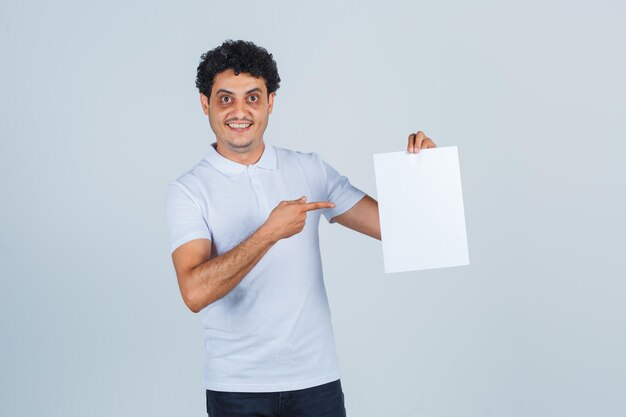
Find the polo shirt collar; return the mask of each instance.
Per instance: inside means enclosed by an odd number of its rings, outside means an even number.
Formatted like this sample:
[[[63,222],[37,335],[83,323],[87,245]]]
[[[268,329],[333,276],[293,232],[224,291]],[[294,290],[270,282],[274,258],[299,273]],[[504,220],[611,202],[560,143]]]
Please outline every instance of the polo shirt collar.
[[[209,148],[209,150],[205,158],[212,166],[227,176],[235,176],[240,174],[248,168],[248,165],[241,164],[226,158],[219,154],[215,147],[217,142],[214,142]],[[256,163],[250,165],[256,167],[270,170],[274,170],[276,167],[276,152],[273,146],[266,141],[264,141],[265,147],[260,159]]]

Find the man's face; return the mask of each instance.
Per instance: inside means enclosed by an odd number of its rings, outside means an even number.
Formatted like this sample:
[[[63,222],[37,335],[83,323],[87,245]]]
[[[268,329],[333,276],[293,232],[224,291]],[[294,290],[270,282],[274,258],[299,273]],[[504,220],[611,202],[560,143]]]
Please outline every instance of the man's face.
[[[230,69],[219,73],[215,76],[210,97],[201,94],[201,101],[204,112],[209,116],[210,125],[216,136],[218,147],[235,153],[245,153],[257,148],[263,142],[263,134],[267,126],[272,109],[275,94],[271,93],[268,97],[265,81],[262,77],[257,78],[247,73],[236,74]]]

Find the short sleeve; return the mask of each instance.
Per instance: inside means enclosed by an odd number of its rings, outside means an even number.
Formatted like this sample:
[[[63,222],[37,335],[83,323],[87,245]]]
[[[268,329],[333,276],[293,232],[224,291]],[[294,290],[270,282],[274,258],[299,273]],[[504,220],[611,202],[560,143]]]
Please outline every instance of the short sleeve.
[[[331,219],[347,211],[351,208],[367,194],[355,187],[349,182],[348,178],[342,175],[335,169],[320,158],[319,159],[320,163],[324,172],[324,176],[326,184],[327,197],[327,201],[334,203],[335,207],[331,209],[324,209],[323,214],[330,223]]]
[[[211,234],[206,221],[202,215],[200,208],[184,185],[175,181],[167,185],[165,200],[165,207],[166,217],[169,234],[170,252],[173,252],[177,248],[183,244],[194,239],[203,238],[211,240]]]

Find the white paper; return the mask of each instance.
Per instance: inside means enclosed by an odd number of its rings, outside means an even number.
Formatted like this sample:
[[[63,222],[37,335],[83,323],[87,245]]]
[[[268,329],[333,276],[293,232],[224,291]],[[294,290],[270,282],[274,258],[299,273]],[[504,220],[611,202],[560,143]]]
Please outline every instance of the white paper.
[[[374,159],[381,228],[384,263],[386,273],[468,265],[469,261],[460,172],[457,147],[441,147],[443,148],[423,149],[417,154],[402,152],[375,154]]]

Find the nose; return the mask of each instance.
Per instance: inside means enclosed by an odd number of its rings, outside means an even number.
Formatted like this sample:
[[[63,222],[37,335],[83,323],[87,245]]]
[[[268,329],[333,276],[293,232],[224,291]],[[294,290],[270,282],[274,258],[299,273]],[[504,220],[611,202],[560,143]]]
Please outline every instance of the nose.
[[[240,100],[235,103],[235,104],[232,115],[238,119],[238,120],[242,120],[247,117],[246,116],[247,114],[246,103]]]

